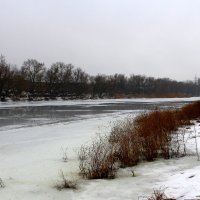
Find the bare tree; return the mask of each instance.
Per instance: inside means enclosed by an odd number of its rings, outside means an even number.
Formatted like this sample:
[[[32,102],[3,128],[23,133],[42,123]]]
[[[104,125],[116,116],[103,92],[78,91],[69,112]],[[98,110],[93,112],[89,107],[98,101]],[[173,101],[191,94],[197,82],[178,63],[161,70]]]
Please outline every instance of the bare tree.
[[[74,70],[73,73],[73,77],[74,87],[75,85],[74,90],[75,94],[80,97],[81,95],[89,93],[88,92],[89,87],[88,89],[88,87],[89,75],[82,70],[81,68],[78,68]]]
[[[65,96],[70,92],[70,88],[69,88],[71,81],[72,83],[73,78],[72,73],[73,75],[72,69],[74,68],[73,65],[69,64],[66,64],[62,62],[57,62],[53,64],[52,64],[50,69],[48,70],[47,75],[47,81],[49,81],[50,86],[53,91],[51,92],[56,93],[58,93],[58,95]]]
[[[0,95],[1,101],[4,101],[6,96],[6,90],[10,89],[9,88],[8,85],[10,78],[11,75],[10,70],[10,65],[8,64],[7,63],[4,56],[1,55],[0,58]]]
[[[21,70],[22,74],[24,78],[25,79],[30,82],[29,92],[33,94],[34,94],[36,88],[36,84],[39,83],[39,85],[42,81],[44,77],[45,69],[44,64],[37,61],[38,60],[32,59],[28,59],[28,60],[24,62],[22,67]]]

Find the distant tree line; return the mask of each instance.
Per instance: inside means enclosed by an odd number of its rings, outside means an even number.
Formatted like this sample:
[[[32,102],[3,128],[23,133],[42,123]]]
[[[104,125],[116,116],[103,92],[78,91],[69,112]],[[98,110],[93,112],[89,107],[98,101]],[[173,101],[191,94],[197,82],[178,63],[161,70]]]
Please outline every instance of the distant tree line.
[[[53,99],[57,97],[60,97],[64,99],[91,98],[115,98],[148,97],[179,97],[200,96],[200,79],[197,78],[193,81],[187,81],[183,82],[172,80],[168,78],[158,78],[148,77],[141,75],[135,75],[133,74],[127,77],[123,74],[106,75],[100,74],[93,76],[88,74],[80,68],[76,68],[71,64],[67,64],[60,62],[53,63],[49,68],[46,68],[44,64],[34,59],[29,59],[24,62],[20,69],[12,66],[6,61],[4,56],[0,56],[0,95],[1,101],[5,101],[8,97],[14,100],[17,100],[21,98],[27,98],[30,100],[39,99],[37,98]]]

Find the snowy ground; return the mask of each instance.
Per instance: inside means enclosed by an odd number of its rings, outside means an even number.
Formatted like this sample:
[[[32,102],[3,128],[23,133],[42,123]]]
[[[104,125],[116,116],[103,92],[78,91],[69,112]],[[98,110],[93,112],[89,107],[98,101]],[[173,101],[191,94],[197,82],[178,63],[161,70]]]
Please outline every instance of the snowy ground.
[[[5,188],[0,188],[0,200],[51,200],[55,199],[64,200],[85,200],[102,199],[115,200],[128,199],[135,200],[143,196],[147,196],[151,194],[153,190],[161,187],[166,189],[166,194],[181,199],[195,198],[200,196],[200,161],[198,162],[196,156],[191,156],[177,159],[165,160],[158,160],[154,162],[146,163],[142,163],[133,168],[135,172],[136,177],[132,177],[131,169],[121,169],[118,174],[117,178],[113,180],[82,180],[78,175],[78,168],[77,151],[82,144],[89,143],[96,133],[108,131],[110,122],[127,116],[127,112],[115,112],[117,113],[108,114],[88,119],[65,123],[60,123],[47,125],[5,130],[0,131],[0,176],[5,184]],[[54,187],[60,180],[60,171],[62,170],[67,178],[76,180],[78,184],[78,190],[65,190],[59,191]],[[194,138],[191,138],[188,143],[189,152],[195,152]],[[61,148],[65,149],[67,147],[68,158],[68,162],[63,162],[62,157],[62,152]],[[199,135],[200,129],[198,122],[196,125],[196,131]],[[187,132],[195,130],[193,126]],[[199,147],[200,145],[200,140],[198,139]],[[13,106],[11,102],[9,106]]]

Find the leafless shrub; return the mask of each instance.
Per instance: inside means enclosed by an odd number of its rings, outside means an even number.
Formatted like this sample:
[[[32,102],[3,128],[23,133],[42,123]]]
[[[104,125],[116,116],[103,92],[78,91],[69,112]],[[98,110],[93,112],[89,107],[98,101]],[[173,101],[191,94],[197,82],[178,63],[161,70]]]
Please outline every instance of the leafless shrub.
[[[135,172],[136,171],[132,170],[131,169],[132,177],[135,177]]]
[[[61,147],[62,157],[63,162],[67,162],[68,161],[68,157],[67,152],[68,148],[65,148]]]
[[[67,189],[77,189],[77,183],[75,181],[71,181],[66,178],[62,170],[60,173],[61,181],[61,182],[56,185],[56,187],[58,190]]]
[[[0,177],[0,188],[4,188],[5,186],[5,185],[2,179]]]
[[[195,140],[195,146],[197,158],[198,161],[200,161],[199,151],[198,148],[197,135],[195,125],[194,126]]]
[[[171,198],[167,197],[162,189],[157,189],[159,190],[154,190],[154,191],[151,197],[148,197],[147,200],[177,200],[175,198]]]
[[[183,151],[183,156],[186,156],[187,155],[187,151],[186,146],[188,139],[190,135],[186,138],[186,130],[184,127],[183,129],[179,131],[180,138],[181,137],[182,137]]]
[[[115,178],[116,173],[117,169],[113,152],[114,152],[114,148],[108,141],[107,137],[103,137],[101,136],[95,140],[93,140],[92,144],[89,146],[82,146],[79,152],[79,158],[80,164],[79,162],[80,174],[84,177],[90,179],[114,178]]]
[[[120,167],[124,167],[136,165],[138,162],[140,158],[141,152],[141,139],[142,138],[138,137],[137,132],[135,132],[134,122],[132,118],[128,118],[124,121],[119,121],[115,123],[111,130],[111,133],[109,138],[109,142],[113,145],[115,146],[114,156],[116,160],[120,163]]]

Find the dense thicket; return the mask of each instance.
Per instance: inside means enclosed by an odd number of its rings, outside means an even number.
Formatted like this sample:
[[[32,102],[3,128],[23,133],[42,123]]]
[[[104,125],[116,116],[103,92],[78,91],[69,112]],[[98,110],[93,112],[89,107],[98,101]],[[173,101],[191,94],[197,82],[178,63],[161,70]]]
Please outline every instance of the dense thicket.
[[[24,62],[20,69],[13,67],[7,62],[2,55],[0,58],[0,96],[2,101],[9,97],[16,100],[22,97],[29,98],[29,100],[33,100],[39,97],[42,97],[48,99],[58,97],[75,99],[73,98],[102,98],[104,97],[109,98],[138,97],[175,97],[196,96],[200,96],[200,79],[195,79],[195,81],[178,82],[167,78],[158,78],[148,77],[141,75],[135,75],[133,74],[128,77],[122,74],[106,75],[99,74],[95,76],[91,76],[85,72],[80,68],[76,68],[71,64],[66,64],[62,62],[58,62],[54,63],[47,69],[44,64],[34,59],[29,59]]]

